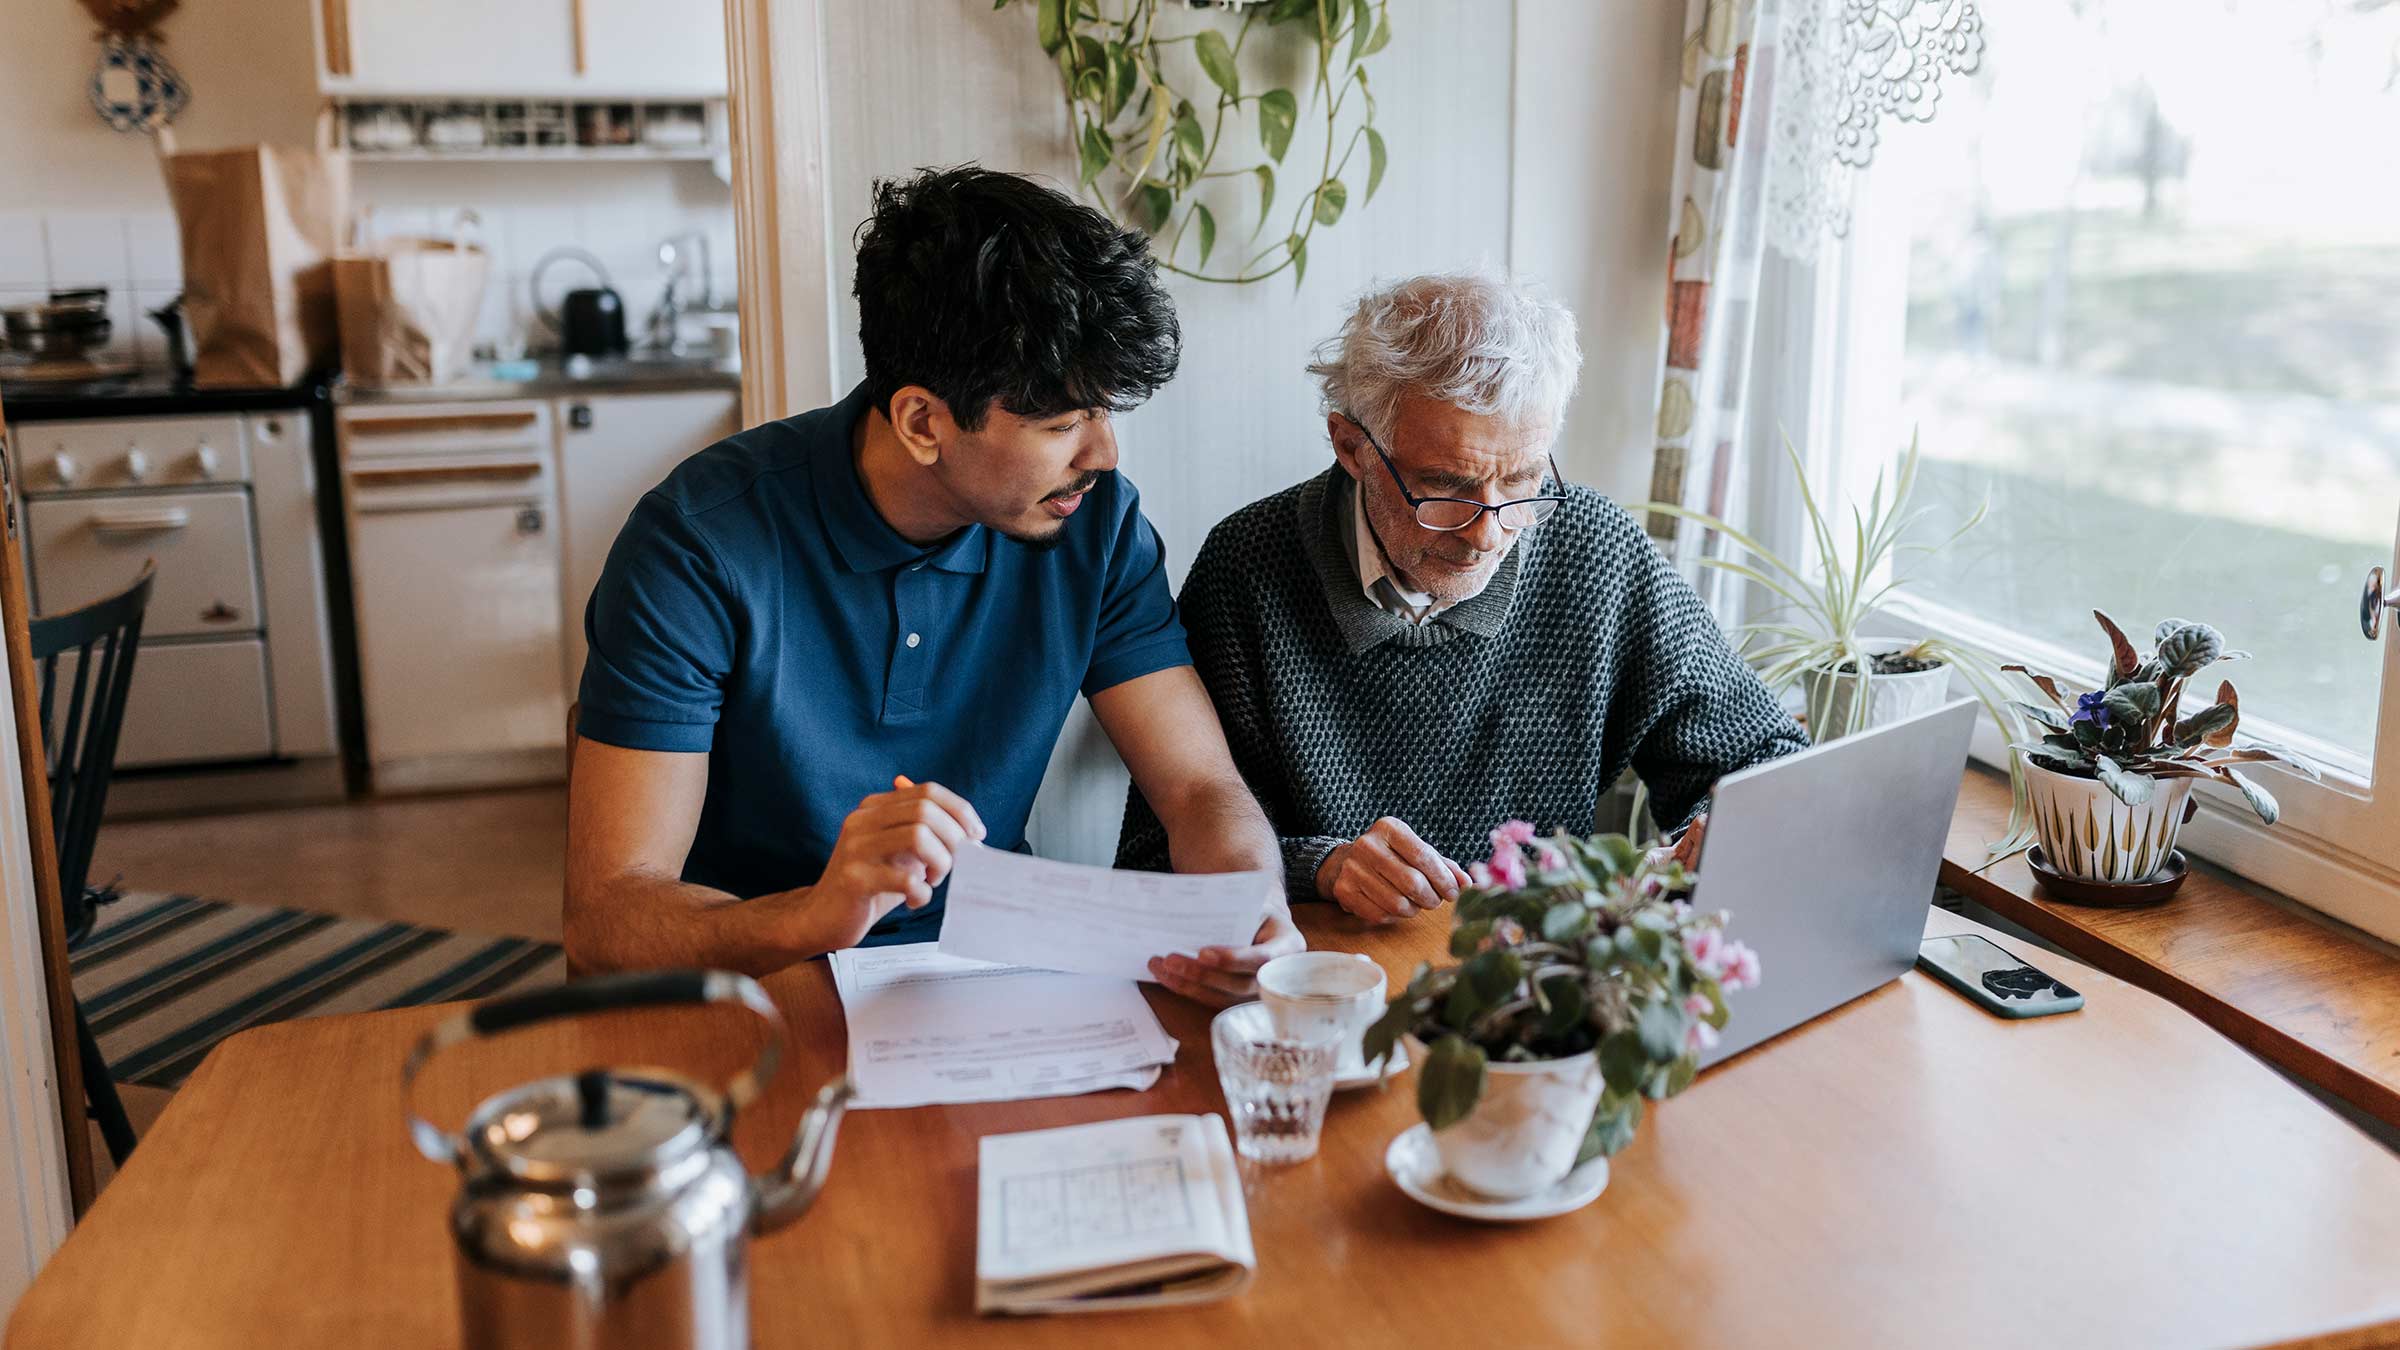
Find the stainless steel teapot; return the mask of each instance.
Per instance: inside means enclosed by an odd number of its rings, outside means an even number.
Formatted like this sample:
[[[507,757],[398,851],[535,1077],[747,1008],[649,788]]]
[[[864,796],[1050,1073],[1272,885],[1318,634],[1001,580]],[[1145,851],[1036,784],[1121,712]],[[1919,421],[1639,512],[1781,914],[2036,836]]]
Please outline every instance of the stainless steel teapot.
[[[735,1111],[753,1101],[782,1053],[782,1017],[754,979],[722,971],[664,971],[605,976],[483,1003],[432,1029],[412,1048],[404,1073],[404,1104],[413,1140],[428,1159],[460,1167],[463,1183],[450,1215],[458,1262],[464,1345],[470,1350],[529,1347],[575,1350],[737,1350],[748,1345],[747,1238],[790,1223],[808,1208],[822,1187],[851,1087],[846,1077],[827,1085],[802,1120],[790,1152],[770,1175],[753,1180],[727,1142]],[[595,1069],[520,1085],[481,1102],[459,1134],[444,1133],[414,1109],[413,1082],[426,1061],[446,1046],[564,1017],[630,1007],[735,1002],[752,1009],[775,1030],[756,1062],[720,1090],[660,1069]]]

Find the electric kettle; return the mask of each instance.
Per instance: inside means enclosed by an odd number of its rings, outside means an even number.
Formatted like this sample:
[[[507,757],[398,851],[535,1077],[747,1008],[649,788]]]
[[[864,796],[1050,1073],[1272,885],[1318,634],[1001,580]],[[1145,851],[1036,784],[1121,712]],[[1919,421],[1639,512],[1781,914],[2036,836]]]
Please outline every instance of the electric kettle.
[[[622,298],[609,284],[607,273],[596,257],[581,248],[563,247],[551,250],[536,265],[529,280],[536,312],[559,334],[561,352],[568,356],[602,357],[625,354],[629,349],[628,326]],[[579,262],[595,275],[598,286],[567,291],[556,309],[549,308],[542,300],[544,274],[555,264],[564,261]]]
[[[562,352],[569,356],[580,355],[598,357],[624,354],[629,346],[626,318],[623,303],[616,290],[604,288],[570,290],[562,301],[559,320]]]
[[[574,1350],[735,1350],[748,1346],[747,1240],[799,1218],[821,1190],[851,1086],[846,1076],[826,1086],[801,1121],[790,1151],[770,1176],[751,1178],[728,1143],[734,1112],[753,1101],[781,1055],[783,1018],[754,979],[728,972],[686,970],[610,975],[485,1002],[431,1029],[410,1051],[403,1077],[404,1108],[415,1144],[429,1159],[458,1166],[463,1181],[450,1213],[466,1350],[540,1346]],[[591,1069],[519,1085],[482,1101],[456,1135],[430,1124],[414,1107],[413,1083],[425,1063],[444,1047],[552,1020],[615,1008],[738,1002],[768,1021],[774,1032],[755,1063],[719,1090],[661,1069]]]

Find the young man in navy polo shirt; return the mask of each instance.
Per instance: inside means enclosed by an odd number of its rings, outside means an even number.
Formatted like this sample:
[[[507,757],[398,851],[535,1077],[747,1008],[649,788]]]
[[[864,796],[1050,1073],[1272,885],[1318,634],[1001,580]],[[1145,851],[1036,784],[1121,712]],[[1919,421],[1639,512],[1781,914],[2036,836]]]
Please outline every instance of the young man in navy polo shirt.
[[[865,381],[837,405],[747,430],[691,458],[641,501],[615,543],[585,617],[589,642],[570,801],[565,943],[583,969],[713,965],[761,974],[838,948],[935,938],[944,880],[963,841],[1020,849],[1029,809],[1066,715],[1080,691],[1167,828],[1174,866],[1184,871],[1280,870],[1277,840],[1235,767],[1172,605],[1160,541],[1120,475],[1110,413],[1139,405],[1176,371],[1181,334],[1145,241],[1052,189],[971,166],[878,185],[856,263]],[[1160,955],[1151,973],[1178,992],[1217,1003],[1250,996],[1258,964],[1303,945],[1277,887],[1251,946]]]

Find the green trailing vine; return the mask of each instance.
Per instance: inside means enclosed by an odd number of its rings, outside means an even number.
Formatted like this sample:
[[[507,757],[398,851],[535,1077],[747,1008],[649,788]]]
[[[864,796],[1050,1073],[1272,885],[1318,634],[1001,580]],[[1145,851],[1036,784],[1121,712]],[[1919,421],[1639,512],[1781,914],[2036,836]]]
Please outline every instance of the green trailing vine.
[[[1189,32],[1161,33],[1158,11],[1172,0],[1032,0],[1040,46],[1058,63],[1080,163],[1079,191],[1120,225],[1142,229],[1156,239],[1162,266],[1179,275],[1213,283],[1246,285],[1291,269],[1296,287],[1304,278],[1313,231],[1336,224],[1350,206],[1349,174],[1356,155],[1366,155],[1361,207],[1371,200],[1385,173],[1388,147],[1374,124],[1375,104],[1365,62],[1389,42],[1388,0],[1258,0],[1245,6],[1231,34],[1203,15]],[[1315,51],[1310,110],[1323,109],[1326,146],[1311,189],[1297,198],[1283,235],[1262,245],[1277,195],[1277,178],[1303,111],[1292,89],[1244,87],[1242,49],[1259,31],[1305,37]],[[1231,271],[1209,271],[1220,235],[1216,216],[1197,196],[1202,184],[1246,178],[1254,185],[1259,209],[1240,264]],[[1164,71],[1163,54],[1186,43],[1213,96],[1206,111]],[[1254,123],[1262,157],[1253,165],[1219,167],[1220,152],[1246,116]],[[1355,93],[1357,118],[1346,139],[1339,131]],[[1017,0],[995,0],[995,11]]]

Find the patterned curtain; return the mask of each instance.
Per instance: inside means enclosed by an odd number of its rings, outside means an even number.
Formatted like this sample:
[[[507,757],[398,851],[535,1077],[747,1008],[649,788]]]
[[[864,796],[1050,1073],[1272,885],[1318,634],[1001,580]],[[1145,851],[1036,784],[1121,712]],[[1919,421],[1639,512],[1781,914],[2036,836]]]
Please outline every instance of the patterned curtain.
[[[1751,374],[1761,274],[1770,250],[1798,267],[1816,263],[1823,244],[1846,233],[1854,174],[1868,170],[1886,122],[1924,122],[1934,117],[1943,78],[1977,70],[1985,43],[1976,0],[1688,0],[1672,189],[1665,356],[1660,389],[1651,498],[1740,523],[1775,541],[1785,533],[1775,522],[1741,521],[1744,463],[1781,439],[1776,428],[1746,426],[1754,407],[1770,418],[1794,390],[1756,388]],[[1654,511],[1647,524],[1654,541],[1724,613],[1733,596],[1723,573],[1700,577],[1697,559],[1715,554],[1724,542],[1713,534]]]
[[[1651,498],[1722,516],[1735,489],[1743,424],[1744,373],[1749,365],[1762,251],[1766,137],[1757,133],[1766,51],[1759,43],[1759,0],[1688,0],[1687,39],[1683,45],[1666,314],[1667,337],[1658,413]],[[1686,569],[1712,541],[1667,514],[1652,512],[1647,529],[1664,554]]]

